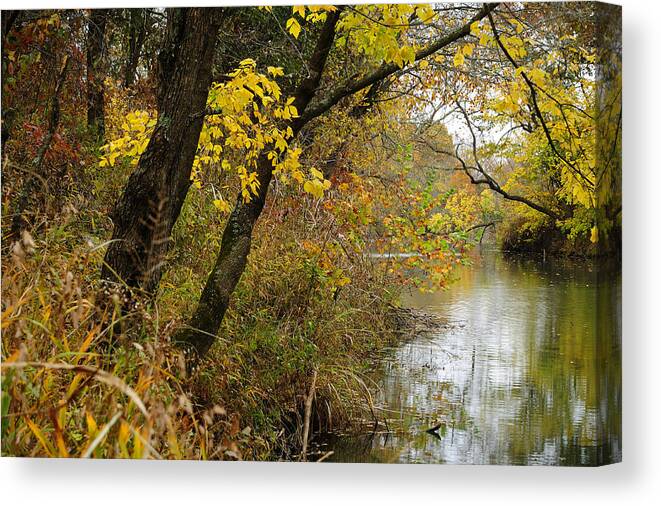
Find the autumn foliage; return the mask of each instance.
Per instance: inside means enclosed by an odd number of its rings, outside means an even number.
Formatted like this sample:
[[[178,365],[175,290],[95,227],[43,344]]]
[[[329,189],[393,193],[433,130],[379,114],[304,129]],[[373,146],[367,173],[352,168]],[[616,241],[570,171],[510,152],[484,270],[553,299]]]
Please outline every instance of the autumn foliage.
[[[594,14],[585,6],[511,4],[464,7],[397,4],[387,5],[271,7],[223,10],[215,43],[205,109],[191,111],[180,126],[162,113],[163,68],[179,60],[169,37],[186,35],[194,9],[141,10],[141,25],[129,10],[108,10],[101,32],[91,22],[90,11],[3,11],[2,84],[3,171],[2,204],[2,454],[28,456],[221,459],[301,458],[306,396],[315,377],[315,430],[346,424],[371,412],[370,356],[398,337],[393,315],[402,289],[450,289],[457,267],[470,262],[470,250],[480,244],[534,247],[542,237],[553,237],[555,250],[596,254],[616,251],[620,222],[620,81],[612,67],[607,85],[597,78],[605,75],[604,46],[582,32],[583,21]],[[186,135],[195,120],[202,122],[186,180],[176,206],[157,191],[129,187],[147,167],[158,170],[154,157],[176,154],[180,147],[161,137],[158,151],[149,152],[150,142],[167,131]],[[154,259],[124,258],[159,272],[150,287],[100,274],[112,238],[120,226],[149,228],[153,242],[128,251],[160,253]],[[194,360],[171,342],[207,304],[223,297],[218,332],[211,331],[212,346]],[[104,138],[87,120],[91,71],[102,82]],[[143,221],[118,220],[118,201],[129,207],[132,198],[148,203]],[[92,70],[86,62],[86,44],[94,34],[104,51]],[[168,215],[168,230],[159,235],[162,215]],[[169,90],[171,97],[184,96],[189,90]]]

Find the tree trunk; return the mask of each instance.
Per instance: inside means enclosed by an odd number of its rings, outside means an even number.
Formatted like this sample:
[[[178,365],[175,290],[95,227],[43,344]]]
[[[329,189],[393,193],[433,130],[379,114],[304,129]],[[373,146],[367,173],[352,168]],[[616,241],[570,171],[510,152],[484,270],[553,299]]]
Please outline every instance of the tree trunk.
[[[48,131],[34,161],[33,170],[22,186],[16,198],[16,204],[12,220],[11,233],[12,240],[20,240],[23,231],[29,227],[30,221],[25,215],[37,216],[45,207],[44,190],[40,191],[39,186],[45,178],[43,163],[59,125],[60,119],[60,94],[63,89],[69,64],[69,56],[65,55],[62,62],[53,94],[49,102],[48,111]]]
[[[229,304],[230,298],[246,266],[251,246],[252,232],[264,206],[272,176],[273,167],[265,151],[258,159],[256,173],[260,184],[258,194],[246,203],[240,194],[225,228],[218,257],[200,298],[198,305],[188,325],[175,334],[173,341],[199,357],[204,356],[212,345]],[[340,6],[335,12],[329,13],[307,67],[309,71],[308,76],[302,80],[295,93],[295,100],[293,104],[301,115],[312,100],[317,90],[326,61],[334,39],[335,27],[342,9]],[[294,120],[291,125],[294,134],[289,142],[293,141],[305,124],[305,122]]]
[[[132,86],[135,81],[135,76],[146,34],[146,30],[149,13],[148,9],[130,9],[129,34],[129,44],[125,70],[124,85],[126,87]]]
[[[105,256],[102,278],[152,293],[158,286],[163,271],[162,267],[172,229],[178,217],[190,185],[190,174],[204,118],[203,114],[211,81],[213,58],[218,28],[225,11],[215,8],[169,9],[165,44],[159,55],[158,121],[149,143],[117,204],[112,216],[114,223],[113,237]]]
[[[88,20],[87,45],[87,123],[89,127],[95,130],[98,138],[103,139],[105,133],[104,120],[104,93],[103,89],[105,76],[105,30],[109,9],[93,9]]]

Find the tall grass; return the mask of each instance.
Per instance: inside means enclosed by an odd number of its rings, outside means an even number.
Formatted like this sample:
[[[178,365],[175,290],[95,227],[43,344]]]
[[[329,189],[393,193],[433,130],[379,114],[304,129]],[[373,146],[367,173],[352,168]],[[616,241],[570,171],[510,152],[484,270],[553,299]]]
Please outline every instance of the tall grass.
[[[220,405],[195,409],[186,393],[186,376],[180,357],[167,343],[166,329],[161,327],[153,309],[137,305],[132,312],[120,315],[121,304],[116,295],[107,296],[95,282],[100,252],[93,247],[54,251],[50,240],[35,244],[25,235],[10,261],[3,262],[2,323],[2,450],[4,455],[64,457],[141,458],[211,458],[210,451],[239,453],[237,443],[240,438],[227,439],[225,447],[212,440],[212,433],[225,432],[234,436],[232,420]],[[139,319],[142,324],[133,335],[115,333],[122,319]]]
[[[136,299],[129,305],[99,283],[98,274],[104,247],[101,238],[108,232],[93,219],[95,210],[55,219],[34,238],[26,233],[2,262],[2,455],[11,456],[182,459],[298,459],[302,443],[306,400],[315,373],[310,431],[336,427],[372,414],[371,395],[372,386],[365,374],[374,351],[392,341],[385,312],[392,297],[376,280],[374,267],[366,257],[334,258],[351,272],[352,284],[334,289],[318,266],[319,251],[309,252],[300,244],[335,232],[330,221],[317,215],[314,230],[304,216],[312,211],[304,206],[286,219],[269,210],[259,226],[249,268],[242,279],[213,350],[196,371],[188,375],[181,354],[169,344],[170,335],[192,309],[215,252],[216,242],[199,231],[222,226],[216,215],[205,215],[204,202],[194,197],[187,202],[182,221],[187,225],[176,229],[169,269],[156,300]],[[185,221],[197,212],[198,220]]]

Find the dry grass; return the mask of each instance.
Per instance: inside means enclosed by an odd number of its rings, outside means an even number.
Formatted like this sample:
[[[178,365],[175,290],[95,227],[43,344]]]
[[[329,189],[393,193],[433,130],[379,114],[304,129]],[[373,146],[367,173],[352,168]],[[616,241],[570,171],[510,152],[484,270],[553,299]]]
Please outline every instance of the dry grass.
[[[66,457],[207,459],[212,458],[240,458],[243,435],[239,434],[235,417],[229,416],[222,406],[195,406],[186,392],[188,381],[180,354],[168,344],[168,327],[161,327],[156,309],[137,306],[131,313],[120,316],[120,302],[115,295],[106,296],[95,282],[100,253],[98,249],[82,247],[70,252],[48,250],[46,243],[35,243],[26,235],[10,260],[3,261],[2,320],[2,455]],[[141,325],[128,334],[117,334],[116,330],[123,320],[141,321]]]
[[[95,235],[105,236],[105,230],[90,227],[90,213],[63,217],[41,230],[36,240],[27,234],[2,261],[2,455],[9,456],[181,459],[298,459],[302,438],[304,404],[314,370],[318,371],[310,426],[313,432],[372,416],[371,393],[374,387],[365,374],[374,352],[392,340],[385,315],[389,295],[373,280],[374,266],[359,259],[333,259],[351,272],[352,283],[334,291],[318,267],[319,253],[301,249],[301,241],[333,232],[330,222],[316,222],[317,230],[310,229],[299,215],[285,220],[269,214],[260,225],[249,268],[241,281],[213,351],[193,376],[187,375],[181,354],[169,344],[169,336],[192,307],[216,248],[196,248],[200,230],[194,227],[180,233],[170,257],[173,262],[156,301],[134,303],[128,313],[121,298],[104,290],[97,279],[105,245]],[[188,208],[203,205],[193,199]],[[202,219],[200,227],[217,218]]]

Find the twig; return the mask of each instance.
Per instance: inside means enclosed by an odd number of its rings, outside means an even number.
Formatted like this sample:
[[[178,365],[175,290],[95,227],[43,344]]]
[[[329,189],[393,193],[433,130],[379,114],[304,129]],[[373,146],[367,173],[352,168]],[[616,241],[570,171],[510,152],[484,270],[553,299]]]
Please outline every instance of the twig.
[[[315,369],[313,373],[312,381],[309,392],[306,397],[305,404],[305,413],[304,422],[303,437],[301,455],[302,460],[307,460],[307,450],[309,434],[311,413],[312,403],[314,399],[317,375],[317,370]]]
[[[336,452],[332,451],[328,451],[321,457],[316,461],[317,463],[322,462],[331,456]]]

